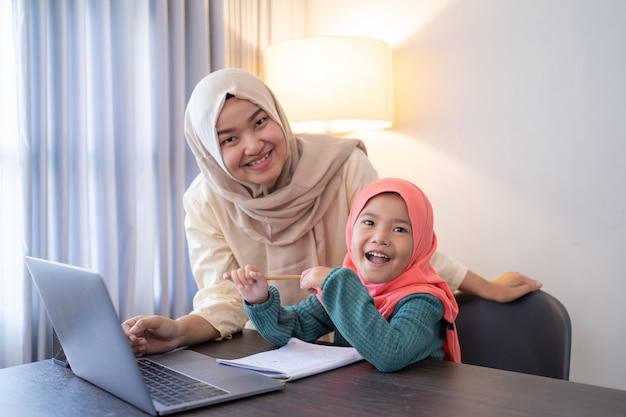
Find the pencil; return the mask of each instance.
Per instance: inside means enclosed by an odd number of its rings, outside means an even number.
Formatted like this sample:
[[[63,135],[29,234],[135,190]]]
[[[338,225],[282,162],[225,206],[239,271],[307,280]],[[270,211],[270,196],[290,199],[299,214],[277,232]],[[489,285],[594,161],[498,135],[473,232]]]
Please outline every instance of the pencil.
[[[299,275],[269,275],[271,276],[266,276],[266,279],[269,280],[299,280],[301,276]]]

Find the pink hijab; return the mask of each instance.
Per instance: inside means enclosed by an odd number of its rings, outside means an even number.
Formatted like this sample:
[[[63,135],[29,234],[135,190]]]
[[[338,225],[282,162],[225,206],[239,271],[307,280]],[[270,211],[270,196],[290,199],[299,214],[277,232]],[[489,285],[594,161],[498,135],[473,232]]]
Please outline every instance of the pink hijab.
[[[458,311],[456,300],[445,281],[437,275],[430,263],[430,259],[436,249],[436,238],[433,228],[433,212],[429,200],[418,187],[407,181],[399,179],[388,178],[375,181],[364,187],[353,202],[346,228],[346,239],[348,251],[344,259],[343,266],[354,270],[368,290],[370,295],[374,300],[376,307],[383,316],[388,319],[391,315],[397,303],[406,296],[417,293],[426,293],[435,296],[442,302],[444,310],[443,317],[450,325],[446,326],[446,339],[444,345],[445,359],[456,362],[460,362],[460,350],[457,333],[454,324]],[[369,200],[373,197],[386,192],[391,192],[399,194],[406,203],[413,233],[413,252],[407,268],[396,278],[388,282],[380,284],[371,284],[363,279],[353,262],[351,248],[353,228],[357,218]]]

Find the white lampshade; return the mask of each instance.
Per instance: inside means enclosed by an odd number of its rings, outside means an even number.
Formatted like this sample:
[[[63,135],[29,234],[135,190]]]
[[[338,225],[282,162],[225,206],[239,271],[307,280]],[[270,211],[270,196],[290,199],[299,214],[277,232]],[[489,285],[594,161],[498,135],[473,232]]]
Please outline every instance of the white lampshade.
[[[373,39],[343,36],[304,37],[268,45],[264,52],[264,80],[277,97],[291,123],[293,132],[319,133],[343,133],[392,127],[393,118],[392,91],[392,59],[390,46],[385,42]]]

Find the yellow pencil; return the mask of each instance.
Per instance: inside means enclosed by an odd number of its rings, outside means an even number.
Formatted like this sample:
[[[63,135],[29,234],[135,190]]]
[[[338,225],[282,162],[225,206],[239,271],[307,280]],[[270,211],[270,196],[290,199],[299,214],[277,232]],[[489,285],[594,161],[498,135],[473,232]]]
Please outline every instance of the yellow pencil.
[[[269,280],[299,280],[301,276],[299,275],[269,275],[271,276],[266,276],[266,279]]]

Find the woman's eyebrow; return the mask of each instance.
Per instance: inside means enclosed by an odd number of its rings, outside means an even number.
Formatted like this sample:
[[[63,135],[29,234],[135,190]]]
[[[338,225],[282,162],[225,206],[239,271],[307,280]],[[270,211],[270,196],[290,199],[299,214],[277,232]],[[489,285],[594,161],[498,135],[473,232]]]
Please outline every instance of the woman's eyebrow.
[[[264,110],[259,107],[248,119],[249,122],[253,121],[258,115],[258,114],[264,112],[262,111]]]
[[[217,131],[217,135],[219,136],[233,131],[235,129],[233,128],[228,128],[221,130]]]
[[[258,115],[258,114],[263,112],[264,110],[259,107],[247,120],[249,122],[253,121]],[[231,127],[229,127],[224,129],[217,131],[217,134],[220,135],[226,134],[231,132],[235,130],[235,128]]]

